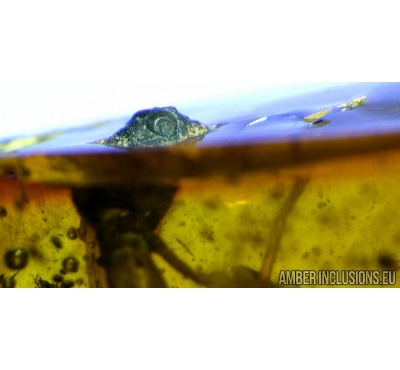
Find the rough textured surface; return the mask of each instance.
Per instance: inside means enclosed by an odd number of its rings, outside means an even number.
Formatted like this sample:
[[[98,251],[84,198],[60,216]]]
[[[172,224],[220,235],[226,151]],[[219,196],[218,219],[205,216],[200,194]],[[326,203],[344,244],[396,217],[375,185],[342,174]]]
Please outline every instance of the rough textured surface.
[[[97,143],[108,145],[127,147],[161,147],[175,144],[190,139],[202,139],[210,130],[204,125],[197,121],[191,120],[186,116],[179,113],[175,107],[165,107],[139,111],[129,120],[123,128],[107,139],[101,140]]]

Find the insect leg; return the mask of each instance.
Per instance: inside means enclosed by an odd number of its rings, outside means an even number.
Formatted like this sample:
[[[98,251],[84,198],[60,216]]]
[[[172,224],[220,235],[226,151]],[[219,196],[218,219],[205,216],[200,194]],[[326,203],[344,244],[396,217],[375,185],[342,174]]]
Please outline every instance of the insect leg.
[[[303,192],[307,183],[309,182],[309,178],[298,177],[288,197],[285,201],[280,211],[276,217],[272,226],[269,238],[269,243],[260,272],[259,280],[265,282],[266,284],[270,283],[270,276],[273,264],[274,264],[281,239],[284,233],[286,227],[287,219],[294,207],[298,199]]]

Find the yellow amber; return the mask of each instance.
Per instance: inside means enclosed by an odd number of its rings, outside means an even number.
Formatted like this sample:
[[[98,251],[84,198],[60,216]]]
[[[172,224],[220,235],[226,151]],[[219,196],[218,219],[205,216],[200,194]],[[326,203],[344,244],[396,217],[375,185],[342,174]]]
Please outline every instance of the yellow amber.
[[[281,270],[343,271],[352,270],[398,270],[400,230],[398,222],[400,195],[400,143],[398,135],[375,137],[242,146],[225,148],[170,148],[157,151],[128,152],[121,154],[93,155],[8,157],[0,159],[0,171],[4,175],[0,183],[1,256],[14,247],[26,248],[30,253],[28,265],[15,275],[16,287],[34,287],[36,276],[53,283],[52,277],[60,271],[64,257],[75,257],[79,263],[78,272],[67,274],[64,280],[73,280],[75,287],[106,287],[107,281],[103,268],[98,265],[97,259],[100,255],[93,230],[89,228],[77,238],[68,238],[68,230],[72,227],[79,230],[81,219],[71,199],[71,186],[132,184],[138,181],[172,181],[180,187],[171,206],[155,231],[163,239],[170,249],[195,271],[213,277],[212,286],[225,286],[235,266],[244,266],[260,272],[269,248],[276,248],[273,264],[268,276],[273,284],[277,284]],[[196,287],[200,285],[183,276],[157,255],[153,254],[153,258],[169,287]],[[285,215],[282,235],[276,235],[276,219],[298,179],[307,179],[304,189],[293,204],[293,209]],[[3,258],[0,262],[0,273],[10,276],[16,272],[6,267]],[[63,247],[58,248],[53,238],[57,237]],[[278,245],[271,245],[271,240],[278,240]],[[386,286],[399,286],[398,278],[395,284]]]

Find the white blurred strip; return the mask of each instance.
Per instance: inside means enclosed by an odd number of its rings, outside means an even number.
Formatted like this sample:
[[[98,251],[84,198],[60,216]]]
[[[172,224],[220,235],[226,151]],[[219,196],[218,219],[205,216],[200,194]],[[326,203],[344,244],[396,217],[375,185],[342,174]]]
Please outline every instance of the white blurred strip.
[[[26,82],[8,83],[0,82],[0,138],[10,137],[16,135],[40,133],[59,128],[76,126],[85,123],[112,117],[129,116],[139,110],[143,109],[173,105],[179,107],[207,104],[217,105],[232,101],[240,102],[245,108],[247,102],[261,101],[266,102],[301,93],[318,90],[325,86],[338,84],[274,83],[240,83],[236,82],[228,83],[131,83],[109,82]]]

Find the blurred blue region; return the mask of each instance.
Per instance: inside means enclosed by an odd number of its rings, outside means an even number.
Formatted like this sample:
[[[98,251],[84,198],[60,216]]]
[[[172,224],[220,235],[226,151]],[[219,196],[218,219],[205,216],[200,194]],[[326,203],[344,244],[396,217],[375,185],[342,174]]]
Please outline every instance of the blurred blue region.
[[[181,113],[208,125],[220,125],[219,129],[211,133],[195,145],[202,147],[278,141],[309,140],[347,136],[374,135],[400,132],[400,83],[308,83],[278,87],[274,90],[261,90],[253,93],[239,94],[228,98],[176,106]],[[125,149],[112,148],[101,145],[88,144],[89,142],[111,136],[129,120],[129,115],[100,122],[94,122],[56,132],[53,136],[37,144],[12,150],[14,154],[25,154],[76,153],[120,151]],[[310,115],[329,108],[330,112],[323,116],[322,124],[310,124],[303,119]],[[363,97],[367,103],[350,109],[344,109],[338,106]],[[4,143],[10,142],[10,138],[2,142],[5,149]],[[12,155],[10,152],[2,155]]]
[[[299,93],[294,96],[262,102],[251,97],[241,102],[232,103],[232,113],[225,111],[225,117],[219,116],[217,119],[217,108],[215,112],[215,120],[227,124],[198,144],[200,146],[227,144],[241,144],[251,142],[278,141],[287,140],[305,140],[323,138],[345,137],[364,135],[376,135],[393,132],[400,132],[400,83],[347,83],[328,87],[322,87],[311,92]],[[329,108],[332,108],[330,112],[321,117],[327,124],[311,124],[304,121],[305,117]],[[359,98],[364,98],[367,104],[357,106],[352,109],[344,109],[338,106]]]

